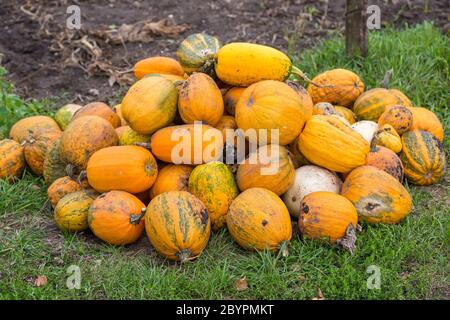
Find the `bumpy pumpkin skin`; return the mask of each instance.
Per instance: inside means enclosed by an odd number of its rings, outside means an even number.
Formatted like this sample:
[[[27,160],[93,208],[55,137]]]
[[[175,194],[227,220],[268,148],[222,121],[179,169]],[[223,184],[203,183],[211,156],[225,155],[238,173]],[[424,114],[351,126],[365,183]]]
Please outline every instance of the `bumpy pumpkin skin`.
[[[364,91],[364,85],[360,78],[356,74],[349,70],[341,69],[334,69],[322,73],[316,76],[311,82],[325,87],[319,87],[309,83],[308,91],[311,96],[314,103],[324,102],[328,102],[334,105],[351,106],[354,102]]]
[[[411,111],[407,108],[403,106],[393,106],[388,108],[387,108],[378,120],[379,127],[385,124],[390,124],[396,131],[400,135],[407,131],[411,128],[413,121],[413,115]]]
[[[341,195],[330,192],[323,191],[311,193],[305,196],[301,204],[298,225],[300,234],[306,238],[315,239],[325,239],[332,243],[334,243],[345,236],[346,231],[350,224],[356,229],[358,221],[358,215],[356,209],[350,201]]]
[[[81,186],[77,182],[71,178],[67,176],[56,179],[52,184],[51,184],[47,190],[48,197],[50,201],[53,208],[55,208],[60,199],[62,199],[66,195],[81,190]]]
[[[72,119],[74,114],[80,109],[83,107],[81,105],[73,104],[68,104],[63,106],[55,113],[55,114],[54,118],[57,123],[61,129],[61,130],[65,130],[65,129]]]
[[[0,141],[0,179],[4,179],[9,181],[13,181],[21,176],[25,167],[25,161],[23,148],[20,144],[13,140],[9,139],[5,139]]]
[[[88,211],[95,197],[93,193],[87,190],[83,190],[68,194],[61,198],[57,204],[54,211],[54,218],[57,226],[62,230],[72,232],[82,231],[88,229]]]
[[[11,139],[21,143],[29,138],[31,133],[33,138],[36,138],[40,135],[46,132],[53,131],[61,131],[57,123],[51,118],[47,116],[31,116],[20,120],[13,125],[10,131],[9,135]]]
[[[352,110],[346,107],[340,106],[334,106],[335,109],[337,113],[344,117],[350,124],[354,124],[356,121],[356,117]]]
[[[106,104],[102,102],[92,102],[87,104],[76,112],[72,117],[72,121],[81,117],[86,116],[98,116],[106,120],[115,128],[120,127],[121,123],[120,117]]]
[[[54,143],[61,137],[61,131],[50,131],[40,135],[40,136],[35,139],[31,137],[25,142],[24,147],[24,151],[25,159],[27,163],[33,172],[38,175],[43,175],[44,162],[47,154],[49,150],[53,147]]]
[[[94,189],[100,192],[105,192],[113,190],[120,190],[132,193],[138,193],[149,189],[153,184],[156,179],[158,172],[157,163],[150,151],[138,146],[113,146],[96,151],[89,160],[87,167],[87,175],[89,183]]]
[[[234,177],[227,165],[217,161],[197,166],[190,175],[189,180],[189,192],[198,197],[206,207],[210,218],[213,230],[218,230],[226,225],[226,215],[230,205],[233,200],[239,193]]]
[[[194,259],[199,256],[208,243],[211,227],[209,216],[204,205],[198,198],[186,191],[171,191],[160,194],[152,200],[147,208],[147,212],[145,216],[145,227],[147,235],[153,247],[161,254],[169,259],[183,262]]]
[[[182,67],[179,62],[172,58],[159,56],[155,56],[138,61],[134,66],[134,74],[137,79],[140,79],[146,75],[151,74],[160,74],[158,73],[166,74],[170,74],[180,76],[184,76],[184,71]]]
[[[442,145],[436,137],[427,131],[417,130],[413,130],[402,135],[402,143],[403,147],[400,157],[404,166],[405,175],[409,181],[417,185],[429,185],[435,183],[444,175],[446,168],[446,156]]]
[[[145,77],[134,84],[128,91],[121,103],[121,109],[123,117],[132,129],[142,134],[150,134],[172,122],[176,114],[178,94],[177,90],[172,82],[162,77]]]
[[[128,126],[122,126],[115,129],[118,135],[119,139],[119,145],[134,145],[137,143],[149,143],[151,138],[151,136],[138,133]]]
[[[118,104],[114,106],[113,109],[119,117],[121,121],[121,126],[127,126],[128,124],[124,118],[122,114],[121,105],[122,104]]]
[[[170,191],[188,191],[188,187],[189,177],[194,167],[189,165],[180,165],[168,164],[159,170],[157,178],[155,182],[150,190],[150,197],[151,199],[162,193]]]
[[[104,119],[97,116],[86,116],[73,120],[62,134],[59,148],[61,160],[66,163],[71,164],[81,169],[85,169],[88,161],[91,155],[98,150],[111,146],[114,146],[118,144],[119,140],[116,132],[109,122]]]
[[[224,143],[221,131],[207,125],[196,123],[198,124],[191,124],[167,127],[159,130],[152,135],[151,140],[151,148],[153,155],[162,161],[177,164],[198,164],[210,162],[221,158]],[[190,152],[185,153],[185,150],[189,150],[190,146]]]
[[[235,116],[235,108],[239,99],[246,88],[244,87],[232,87],[227,91],[223,97],[224,103],[224,107],[228,114]]]
[[[49,187],[56,179],[66,176],[66,170],[67,164],[61,160],[59,151],[60,143],[60,138],[54,142],[54,143],[49,149],[45,157],[43,165],[43,176],[46,183]]]
[[[278,251],[284,243],[290,241],[292,234],[292,227],[288,210],[282,201],[275,193],[263,188],[251,188],[243,192],[232,202],[227,215],[227,226],[230,233],[237,243],[242,247],[248,250],[265,250]]]
[[[100,239],[110,244],[117,245],[125,245],[133,243],[140,238],[144,230],[144,217],[146,209],[145,204],[132,194],[122,191],[112,191],[103,194],[95,199],[89,209],[88,214],[88,225],[92,232]]]
[[[401,138],[392,126],[388,124],[384,124],[384,125],[380,127],[376,132],[372,141],[373,145],[380,145],[390,149],[395,153],[399,153],[402,149],[402,145]]]
[[[419,107],[409,108],[413,115],[413,122],[410,130],[421,130],[429,132],[438,138],[440,142],[443,142],[444,136],[444,130],[442,124],[436,114],[429,110],[425,108]]]
[[[206,63],[211,63],[221,47],[220,41],[215,37],[201,33],[200,33],[190,35],[181,42],[177,50],[176,55],[185,72],[188,74],[212,66],[205,66]]]
[[[317,165],[333,171],[345,173],[357,167],[365,164],[365,160],[370,148],[369,143],[357,132],[343,122],[332,116],[316,115],[307,121],[306,125],[298,140],[298,147],[301,152],[308,160]]]
[[[182,119],[186,123],[193,123],[196,121],[201,121],[212,126],[216,125],[222,116],[224,111],[224,107],[222,95],[214,80],[209,76],[203,73],[194,73],[183,83],[179,91],[178,110]]]
[[[295,169],[286,148],[278,145],[274,145],[270,144],[259,148],[253,153],[241,164],[239,166],[236,177],[237,182],[240,190],[244,191],[248,189],[256,187],[265,188],[273,192],[278,195],[280,195],[287,191],[294,181]]]
[[[355,169],[348,175],[343,184],[341,194],[352,202],[357,210],[359,219],[371,223],[377,223],[396,224],[405,218],[412,211],[412,201],[409,193],[398,180],[389,174],[372,166],[362,166]]]
[[[371,150],[368,155],[366,161],[366,165],[373,166],[377,168],[386,172],[394,177],[402,183],[404,173],[404,169],[401,161],[399,157],[391,150],[385,147],[376,145],[371,147]]]
[[[297,92],[286,84],[279,81],[265,80],[267,81],[261,81],[250,86],[245,90],[238,102],[235,116],[238,127],[243,130],[252,129],[267,129],[267,143],[276,143],[272,138],[272,134],[279,133],[279,145],[286,145],[292,142],[298,135],[301,131],[305,123],[312,115],[312,104],[306,103],[301,98]],[[258,137],[261,133],[257,131]],[[276,131],[271,130],[276,129]]]

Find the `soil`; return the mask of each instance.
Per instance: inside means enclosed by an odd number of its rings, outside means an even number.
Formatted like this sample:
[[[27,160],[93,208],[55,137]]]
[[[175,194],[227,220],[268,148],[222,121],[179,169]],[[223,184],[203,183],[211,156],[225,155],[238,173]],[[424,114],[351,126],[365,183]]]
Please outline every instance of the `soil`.
[[[237,41],[247,41],[270,45],[294,54],[317,43],[318,39],[324,38],[337,31],[341,33],[344,29],[345,0],[328,1],[304,0],[220,0],[213,1],[187,0],[182,1],[166,0],[136,1],[127,0],[71,1],[64,0],[42,1],[35,0],[19,1],[3,0],[0,12],[0,53],[4,54],[1,64],[9,70],[8,79],[12,81],[21,95],[26,98],[38,98],[62,96],[65,102],[85,103],[94,100],[110,101],[114,97],[119,98],[128,85],[115,83],[111,86],[109,82],[111,74],[124,75],[124,71],[130,70],[136,61],[154,55],[173,56],[180,41],[191,33],[204,32],[218,37],[222,42]],[[383,25],[412,25],[430,19],[446,33],[449,28],[450,5],[448,1],[385,0],[368,2],[380,5]],[[59,38],[66,33],[67,6],[77,4],[81,9],[81,30],[75,35],[77,40],[88,33],[102,51],[101,62],[114,67],[113,72],[96,67],[90,70],[84,70],[79,66],[68,65],[67,60],[71,55],[71,47],[55,51]],[[92,35],[93,31],[117,27],[145,20],[156,22],[164,18],[172,25],[187,26],[186,30],[174,35],[161,34],[154,36],[148,43],[124,41],[116,45]]]

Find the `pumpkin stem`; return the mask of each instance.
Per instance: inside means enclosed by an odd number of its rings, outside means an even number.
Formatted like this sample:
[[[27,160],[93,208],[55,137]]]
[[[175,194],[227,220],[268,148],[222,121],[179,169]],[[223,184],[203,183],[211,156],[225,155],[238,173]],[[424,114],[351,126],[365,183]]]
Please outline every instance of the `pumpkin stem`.
[[[344,236],[341,238],[337,240],[337,246],[341,248],[348,251],[353,255],[356,248],[355,243],[357,238],[356,234],[356,230],[352,223],[350,223],[347,228]]]
[[[146,212],[146,208],[144,206],[141,210],[141,213],[137,215],[132,214],[131,216],[130,214],[130,223],[134,225],[138,224],[140,221],[144,216]]]
[[[186,262],[192,259],[191,256],[191,250],[186,248],[175,254],[179,257],[179,258],[181,262],[182,263]]]
[[[151,151],[151,147],[150,143],[146,142],[135,142],[134,144],[135,146],[139,146],[147,149]]]
[[[316,83],[311,80],[297,67],[293,65],[291,67],[291,74],[315,86],[320,88],[329,87],[334,87],[330,85],[320,85]]]
[[[65,169],[66,173],[72,180],[77,181],[77,177],[78,178],[76,174],[75,173],[75,169],[76,169],[74,165],[70,164],[68,164]]]
[[[280,252],[282,257],[287,257],[289,255],[289,251],[288,248],[289,242],[287,241],[282,241],[280,245]]]
[[[82,170],[84,171],[81,171],[76,180],[77,183],[81,186],[82,186],[82,180],[85,180],[87,178],[87,174],[86,170]]]

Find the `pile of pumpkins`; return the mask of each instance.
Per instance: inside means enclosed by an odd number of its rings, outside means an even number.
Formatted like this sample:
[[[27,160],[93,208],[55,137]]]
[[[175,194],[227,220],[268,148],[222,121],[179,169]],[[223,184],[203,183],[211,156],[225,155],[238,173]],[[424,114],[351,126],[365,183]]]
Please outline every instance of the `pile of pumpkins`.
[[[365,91],[363,82],[354,72],[343,69],[328,70],[309,80],[285,54],[271,47],[248,43],[230,43],[223,46],[217,38],[204,34],[192,34],[181,43],[176,53],[178,60],[166,57],[151,57],[138,62],[133,69],[137,80],[129,89],[120,104],[112,108],[99,101],[82,106],[69,104],[57,111],[55,117],[35,116],[22,119],[11,128],[10,138],[0,142],[0,178],[12,182],[21,177],[25,166],[45,180],[57,227],[65,231],[76,232],[90,229],[95,236],[110,244],[124,245],[136,242],[145,231],[153,247],[166,258],[182,261],[194,259],[206,248],[211,232],[226,228],[237,243],[245,249],[279,251],[285,253],[292,236],[292,220],[297,221],[299,234],[304,238],[321,239],[354,252],[358,222],[396,224],[411,212],[413,207],[411,196],[403,185],[404,178],[416,185],[434,184],[445,172],[446,161],[442,143],[444,137],[442,125],[436,115],[426,108],[414,107],[408,97],[396,89],[377,88]],[[279,130],[279,140],[261,143],[241,161],[229,164],[222,159],[236,147],[225,138],[225,130],[254,129]],[[220,152],[195,160],[191,154],[175,164],[172,155],[179,142],[190,137],[196,126],[201,128],[201,152],[212,144]],[[262,174],[263,169],[275,162],[279,169],[271,175]],[[307,90],[287,77],[299,77],[308,82]],[[260,161],[262,155],[270,155],[270,163]],[[205,132],[214,135],[218,139],[206,139]],[[172,139],[178,133],[179,140]]]

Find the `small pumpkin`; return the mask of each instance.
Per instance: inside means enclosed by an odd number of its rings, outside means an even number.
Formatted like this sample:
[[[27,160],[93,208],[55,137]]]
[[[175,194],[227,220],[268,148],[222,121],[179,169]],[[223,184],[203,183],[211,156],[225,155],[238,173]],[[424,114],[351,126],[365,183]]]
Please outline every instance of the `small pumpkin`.
[[[414,107],[409,109],[413,115],[413,122],[410,130],[421,130],[429,132],[438,138],[440,142],[443,142],[444,136],[444,132],[442,124],[436,114],[429,110],[425,108],[419,107]]]
[[[335,108],[331,103],[325,102],[319,102],[313,105],[313,115],[336,115],[338,114]]]
[[[121,126],[126,126],[128,125],[122,114],[121,105],[122,104],[118,104],[114,106],[113,109],[119,117],[121,121]]]
[[[208,243],[211,228],[210,221],[207,211],[204,205],[198,198],[186,191],[170,191],[161,194],[152,199],[147,208],[147,212],[145,216],[145,227],[147,235],[153,247],[161,254],[169,259],[184,262],[194,259],[199,256]]]
[[[86,116],[97,116],[102,118],[106,120],[115,128],[120,127],[121,123],[120,117],[106,104],[102,102],[92,102],[87,104],[76,112],[72,117],[72,121],[81,117]]]
[[[140,238],[144,230],[144,216],[146,211],[146,207],[138,198],[131,194],[123,191],[111,191],[96,198],[92,203],[89,209],[87,219],[90,230],[100,239],[110,244],[117,245],[125,245],[133,243]]]
[[[9,135],[11,139],[21,143],[28,139],[30,136],[30,131],[33,138],[37,138],[40,135],[46,132],[53,131],[61,132],[61,131],[57,123],[51,117],[45,116],[30,116],[22,119],[16,122],[12,127],[10,131]]]
[[[45,157],[43,164],[43,176],[46,183],[49,187],[56,179],[66,176],[66,170],[67,164],[61,160],[59,151],[60,145],[60,139],[57,139],[54,143],[48,150]]]
[[[251,153],[245,161],[239,165],[236,176],[237,183],[241,191],[256,187],[265,188],[273,192],[278,195],[280,195],[287,191],[294,181],[295,169],[293,164],[285,147],[271,144],[259,147],[255,152]]]
[[[0,141],[0,179],[5,180],[12,181],[20,177],[22,174],[26,164],[24,156],[24,151],[22,146],[17,142],[13,140],[9,139],[5,139]]]
[[[435,183],[444,175],[446,168],[446,156],[441,142],[432,134],[427,131],[418,130],[415,130],[404,133],[402,136],[402,150],[400,157],[404,166],[405,175],[408,180],[409,181],[417,185],[429,185]]]
[[[196,71],[209,71],[213,64],[214,58],[218,52],[221,44],[218,38],[202,33],[196,33],[189,36],[181,42],[176,52],[176,55],[181,65],[186,73],[190,74]]]
[[[138,146],[114,146],[101,149],[94,153],[89,160],[86,171],[89,184],[96,190],[100,192],[105,192],[113,190],[120,190],[132,193],[138,193],[149,189],[153,184],[156,179],[158,172],[157,163],[150,151]]]
[[[323,72],[312,79],[313,84],[309,84],[308,91],[311,96],[314,103],[325,102],[330,102],[328,103],[344,106],[351,106],[354,102],[364,91],[364,85],[360,78],[356,74],[349,70],[343,69],[334,69]]]
[[[90,207],[96,196],[92,191],[86,190],[80,190],[66,195],[59,200],[54,210],[54,217],[57,227],[64,231],[76,232],[88,229],[88,212]]]
[[[194,167],[189,165],[182,165],[167,164],[163,168],[159,170],[158,175],[150,191],[150,197],[153,198],[162,193],[170,191],[188,191],[188,187],[189,177]]]
[[[381,223],[394,224],[399,222],[405,218],[412,210],[412,201],[409,193],[398,180],[389,174],[379,169],[372,166],[361,166],[350,172],[343,184],[341,194],[352,202],[357,210],[359,219],[371,223]]]
[[[371,147],[371,149],[366,160],[366,165],[373,166],[377,168],[386,172],[394,177],[401,182],[403,180],[404,170],[402,163],[399,157],[391,150],[387,148],[382,146],[375,145]]]
[[[62,106],[55,114],[54,119],[62,130],[66,130],[65,129],[72,119],[73,115],[79,110],[83,107],[81,105],[73,104],[69,104]]]
[[[334,106],[335,109],[337,113],[344,117],[351,125],[355,123],[356,121],[356,117],[352,110],[346,107],[340,106]]]
[[[212,78],[206,74],[202,73],[194,73],[181,85],[178,102],[178,110],[182,119],[186,123],[193,123],[196,121],[201,121],[212,126],[216,125],[222,116],[224,111],[224,106],[221,92]]]
[[[375,134],[378,129],[378,124],[373,121],[364,120],[356,122],[355,123],[351,125],[351,128],[357,132],[369,143],[371,143]]]
[[[292,236],[292,227],[288,210],[282,201],[275,193],[263,188],[251,188],[246,190],[236,197],[231,204],[227,216],[227,226],[231,235],[238,244],[245,249],[250,250],[266,250],[277,251],[284,248],[290,240]]]
[[[388,148],[392,150],[393,152],[398,153],[402,150],[402,143],[400,137],[392,126],[388,124],[382,125],[384,126],[379,127],[375,134],[371,144],[380,145]]]
[[[234,117],[229,115],[225,115],[220,118],[219,122],[215,125],[215,128],[221,131],[223,137],[223,141],[228,143],[230,144],[234,143],[234,145],[237,145],[237,138],[234,134],[234,133],[237,128],[237,126],[236,121]],[[231,141],[227,141],[227,131],[232,134],[233,134],[233,140]]]
[[[390,124],[396,131],[400,135],[407,131],[411,128],[413,120],[413,114],[407,107],[395,105],[386,109],[381,115],[378,121],[378,125],[381,126],[385,124]]]
[[[134,145],[137,143],[149,143],[151,138],[151,136],[138,133],[128,126],[122,126],[115,129],[118,135],[119,141],[119,145]]]
[[[61,160],[76,167],[81,170],[86,168],[87,163],[91,155],[98,150],[111,146],[117,145],[119,140],[116,131],[109,122],[102,118],[97,116],[85,116],[73,120],[62,134],[59,148]]]
[[[184,71],[182,67],[179,62],[172,58],[159,56],[155,56],[140,60],[135,64],[133,68],[134,74],[137,79],[140,79],[146,75],[151,74],[158,74],[160,73],[165,74],[169,74],[179,76],[184,76]]]
[[[79,183],[74,180],[68,176],[64,176],[55,180],[49,187],[47,190],[48,197],[53,208],[55,208],[60,199],[61,199],[66,195],[78,191],[82,189]]]
[[[233,87],[228,90],[227,91],[223,97],[224,105],[225,110],[231,115],[235,116],[235,108],[239,99],[246,88],[244,87]]]
[[[369,143],[357,132],[343,122],[332,116],[316,115],[307,121],[306,125],[298,140],[298,148],[305,157],[314,164],[318,165],[330,170],[345,173],[357,167],[365,164],[365,160],[370,148]]]
[[[255,83],[248,87],[243,93],[237,104],[235,116],[238,127],[243,130],[252,129],[256,130],[263,129],[267,129],[267,137],[260,137],[261,131],[257,131],[258,141],[267,138],[267,143],[277,143],[272,139],[278,135],[279,144],[286,145],[292,142],[298,135],[301,131],[305,123],[312,115],[312,104],[305,103],[305,99],[302,100],[298,93],[288,85],[283,82],[270,80]]]
[[[43,175],[44,163],[47,154],[54,144],[61,136],[61,131],[50,131],[40,135],[36,138],[33,138],[30,134],[30,138],[24,142],[24,153],[25,159],[27,163],[33,172],[38,175]]]
[[[230,205],[233,200],[239,193],[234,177],[227,165],[221,162],[216,161],[207,163],[208,164],[198,165],[191,173],[189,179],[189,192],[196,196],[203,202],[207,209],[211,221],[212,229],[217,230],[225,226],[226,222],[226,215]]]
[[[339,194],[342,184],[342,182],[335,173],[326,169],[312,165],[306,165],[296,169],[295,174],[294,181],[290,188],[284,193],[282,198],[288,209],[292,217],[297,218],[299,217],[301,203],[304,197],[309,194],[314,192],[325,191]]]

